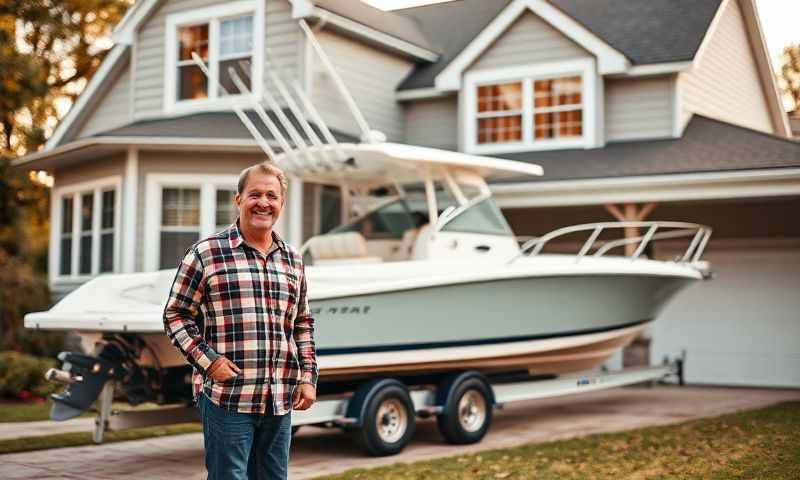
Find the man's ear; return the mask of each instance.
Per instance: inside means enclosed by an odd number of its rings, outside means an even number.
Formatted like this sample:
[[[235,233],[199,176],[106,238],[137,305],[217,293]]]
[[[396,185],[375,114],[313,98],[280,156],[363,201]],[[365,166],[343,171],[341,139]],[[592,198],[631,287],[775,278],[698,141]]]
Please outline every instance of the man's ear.
[[[234,203],[238,209],[239,206],[240,208],[241,202],[241,197],[239,193],[236,193],[234,197]]]

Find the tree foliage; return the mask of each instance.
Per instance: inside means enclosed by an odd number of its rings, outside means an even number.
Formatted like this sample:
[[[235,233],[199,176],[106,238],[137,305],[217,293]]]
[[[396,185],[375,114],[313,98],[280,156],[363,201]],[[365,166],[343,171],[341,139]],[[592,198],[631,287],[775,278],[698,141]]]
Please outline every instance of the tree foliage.
[[[28,312],[46,309],[51,302],[46,280],[49,231],[49,189],[23,172],[15,171],[9,167],[12,158],[39,149],[57,124],[60,114],[65,112],[95,72],[111,44],[108,38],[111,29],[121,18],[131,0],[0,0],[0,286],[0,349],[24,350],[36,354],[50,354],[57,352],[60,335],[24,331],[23,316]]]
[[[781,65],[779,79],[779,83],[785,95],[791,100],[790,111],[800,111],[800,44],[794,44],[785,47],[781,56]]]
[[[120,19],[129,4],[129,0],[3,0],[0,4],[0,71],[3,75],[0,85],[0,153],[7,155],[19,155],[37,149],[56,125],[60,113],[74,100],[97,69],[111,43],[107,39],[109,31]]]

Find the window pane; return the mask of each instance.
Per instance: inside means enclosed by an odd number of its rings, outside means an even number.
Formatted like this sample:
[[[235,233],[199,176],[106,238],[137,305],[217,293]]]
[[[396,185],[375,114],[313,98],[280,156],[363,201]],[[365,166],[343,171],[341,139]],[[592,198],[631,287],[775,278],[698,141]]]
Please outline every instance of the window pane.
[[[115,191],[113,190],[103,192],[102,197],[102,215],[101,228],[105,229],[114,227],[114,219],[115,197]]]
[[[61,230],[62,234],[71,234],[73,227],[73,197],[66,197],[62,199],[62,215]]]
[[[200,220],[200,190],[189,188],[165,188],[162,193],[162,226],[199,226]]]
[[[230,94],[237,94],[242,93],[234,83],[228,69],[233,68],[249,91],[251,88],[251,57],[242,57],[219,62],[219,81],[222,87]],[[222,89],[220,89],[220,96],[224,95]]]
[[[196,52],[203,59],[208,59],[208,24],[194,26],[182,27],[178,29],[178,38],[179,60],[192,60],[191,52]]]
[[[199,231],[195,232],[162,232],[160,239],[160,258],[159,269],[172,268],[176,268],[183,257],[187,249],[195,242],[199,239]]]
[[[235,18],[222,21],[220,25],[220,55],[224,56],[240,54],[247,54],[251,53],[252,46],[253,16],[245,16],[243,17]]]
[[[478,112],[486,112],[516,110],[522,109],[522,84],[518,82],[494,85],[479,86],[477,98],[478,104]]]
[[[551,112],[546,112],[544,113],[537,113],[534,115],[535,127],[535,139],[546,139],[554,137],[554,122],[555,113]]]
[[[208,94],[207,81],[208,79],[198,66],[194,65],[178,66],[179,81],[178,88],[178,100],[207,98]]]
[[[92,252],[92,236],[90,232],[89,234],[82,234],[80,238],[79,267],[79,274],[91,274]]]
[[[93,202],[93,193],[88,193],[81,196],[81,232],[92,231]]]
[[[582,110],[573,110],[571,111],[566,111],[558,112],[558,120],[557,129],[559,137],[572,137],[581,136],[582,132]]]
[[[534,82],[534,106],[538,108],[571,105],[581,105],[581,77],[577,76],[575,77],[569,77],[545,80],[538,80]]]
[[[215,223],[218,229],[222,229],[235,222],[238,215],[238,210],[233,202],[235,191],[228,189],[220,189],[216,191],[216,200]]]
[[[114,233],[105,233],[101,235],[100,254],[100,272],[109,272],[113,271],[114,255]]]
[[[501,143],[521,141],[522,137],[522,117],[519,115],[478,119],[478,144],[491,143]]]
[[[60,252],[59,275],[71,275],[72,247],[72,238],[62,238],[60,244]]]

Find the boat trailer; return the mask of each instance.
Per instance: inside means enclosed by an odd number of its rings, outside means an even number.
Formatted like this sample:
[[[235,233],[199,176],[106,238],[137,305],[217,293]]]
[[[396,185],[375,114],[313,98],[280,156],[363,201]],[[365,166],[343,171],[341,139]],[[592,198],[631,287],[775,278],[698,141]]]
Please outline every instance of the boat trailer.
[[[439,429],[446,441],[455,444],[479,443],[491,425],[493,411],[513,402],[577,394],[647,382],[684,384],[683,371],[684,355],[660,366],[630,368],[617,371],[594,371],[541,379],[531,377],[526,380],[492,380],[477,371],[456,372],[442,375],[437,385],[410,386],[396,378],[387,377],[367,380],[357,386],[354,391],[338,395],[324,395],[307,411],[293,411],[292,425],[294,429],[304,425],[313,425],[352,431],[359,446],[368,454],[374,456],[392,455],[401,451],[413,436],[415,418],[436,417]],[[103,386],[97,401],[97,413],[93,438],[96,443],[102,443],[105,432],[150,426],[200,421],[197,408],[189,406],[171,407],[139,411],[112,411],[115,381],[109,380]]]

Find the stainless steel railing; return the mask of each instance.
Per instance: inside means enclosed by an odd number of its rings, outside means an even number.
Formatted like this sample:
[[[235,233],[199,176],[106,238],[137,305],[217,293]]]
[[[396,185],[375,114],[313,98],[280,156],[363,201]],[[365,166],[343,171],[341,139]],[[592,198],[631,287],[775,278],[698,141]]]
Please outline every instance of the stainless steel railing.
[[[509,264],[524,256],[535,256],[541,253],[547,244],[557,238],[580,232],[591,232],[576,255],[576,261],[590,254],[595,257],[602,257],[612,249],[631,245],[637,245],[635,251],[626,257],[632,260],[639,258],[649,244],[660,240],[691,237],[691,241],[682,255],[676,260],[682,263],[694,263],[699,261],[711,235],[712,229],[707,226],[693,223],[666,221],[625,221],[621,222],[602,222],[577,225],[561,228],[527,241],[520,248],[520,252],[509,261]],[[611,240],[598,240],[603,231],[637,228],[647,229],[645,234]]]

